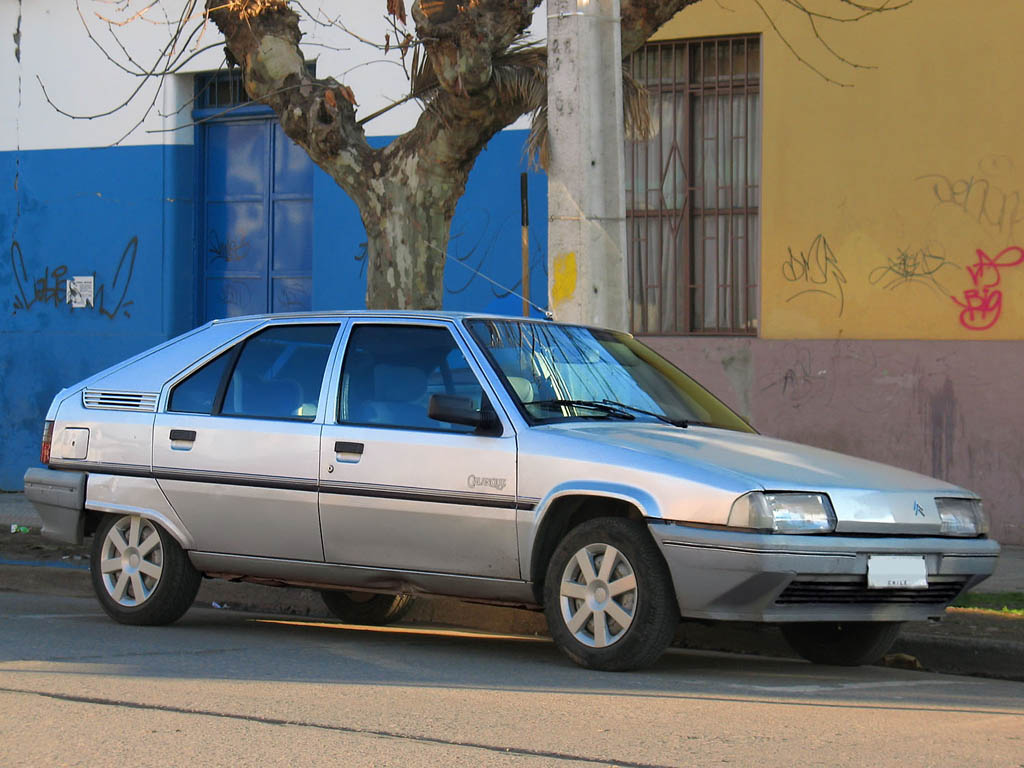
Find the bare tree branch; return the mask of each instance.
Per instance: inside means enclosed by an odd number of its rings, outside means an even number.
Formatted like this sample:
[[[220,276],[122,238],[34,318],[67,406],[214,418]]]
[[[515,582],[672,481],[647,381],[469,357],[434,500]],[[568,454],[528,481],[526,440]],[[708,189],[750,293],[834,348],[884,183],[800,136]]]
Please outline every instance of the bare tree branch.
[[[621,0],[621,17],[622,53],[624,59],[637,50],[665,23],[683,9],[700,1],[698,0]]]
[[[826,39],[818,25],[819,22],[843,24],[859,22],[868,17],[898,10],[911,4],[914,0],[904,0],[894,3],[889,0],[885,0],[877,5],[873,5],[853,0],[834,0],[842,5],[852,8],[855,12],[850,15],[842,16],[817,10],[809,6],[805,0],[779,0],[785,4],[804,14],[809,23],[813,36],[829,55],[849,67],[855,69],[874,69],[874,66],[858,63],[840,54]],[[752,0],[767,20],[778,37],[797,60],[828,83],[842,87],[851,87],[852,83],[842,82],[828,75],[802,55],[790,41],[760,0]]]
[[[276,112],[287,135],[306,150],[312,160],[327,172],[359,204],[366,201],[368,192],[367,177],[375,154],[355,116],[355,96],[350,89],[332,78],[317,79],[309,73],[299,46],[301,35],[298,15],[285,4],[272,5],[256,15],[242,16],[219,0],[207,0],[207,12],[224,36],[231,58],[242,67],[245,87],[250,98],[268,105]]]
[[[44,88],[44,97],[59,113],[84,120],[111,114],[140,98],[146,83],[177,72],[215,45],[204,45],[204,35],[214,25],[224,37],[226,66],[239,66],[248,98],[274,110],[286,134],[343,188],[359,208],[367,232],[368,306],[440,307],[443,290],[443,264],[454,211],[477,157],[490,139],[521,116],[534,115],[528,148],[543,159],[547,116],[546,49],[522,38],[541,0],[413,0],[406,9],[406,0],[371,0],[382,8],[382,40],[376,40],[348,26],[349,10],[334,17],[299,0],[104,0],[114,12],[99,15],[112,42],[96,32],[78,8],[89,40],[120,71],[141,81],[117,107],[92,115],[74,115],[57,107]],[[840,54],[823,35],[830,24],[846,24],[904,7],[913,0],[777,0],[784,8],[804,15],[814,38],[833,59],[850,68],[865,67]],[[315,77],[300,46],[302,17],[322,29],[332,29],[392,57],[357,63],[335,77]],[[357,120],[357,94],[341,80],[356,68],[382,61],[403,67],[411,85],[406,96]],[[700,0],[621,0],[622,57],[628,57],[670,18]],[[413,99],[423,106],[415,126],[380,150],[369,146],[363,124]],[[132,54],[120,33],[139,21],[167,24],[170,37],[151,63]],[[645,90],[625,72],[624,76],[624,115],[628,136],[648,138],[653,129]],[[781,40],[799,61],[830,83],[846,85],[824,73],[791,44],[763,0],[753,0]],[[143,124],[155,108],[162,86],[162,80],[133,129]],[[164,22],[151,18],[160,9]]]

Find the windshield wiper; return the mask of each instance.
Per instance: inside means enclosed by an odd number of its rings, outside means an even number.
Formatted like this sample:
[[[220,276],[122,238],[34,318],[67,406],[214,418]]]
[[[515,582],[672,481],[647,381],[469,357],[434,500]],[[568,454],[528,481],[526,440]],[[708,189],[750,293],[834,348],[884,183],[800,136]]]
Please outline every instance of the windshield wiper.
[[[547,408],[570,407],[583,407],[599,411],[606,416],[628,420],[632,420],[636,418],[628,409],[618,404],[607,401],[601,401],[566,399],[546,399],[526,402],[522,404],[526,406],[538,406]]]
[[[600,402],[609,406],[653,417],[659,420],[677,427],[685,428],[692,425],[697,426],[707,426],[706,422],[682,419],[674,419],[666,415],[643,409],[638,407],[615,401],[605,399]]]

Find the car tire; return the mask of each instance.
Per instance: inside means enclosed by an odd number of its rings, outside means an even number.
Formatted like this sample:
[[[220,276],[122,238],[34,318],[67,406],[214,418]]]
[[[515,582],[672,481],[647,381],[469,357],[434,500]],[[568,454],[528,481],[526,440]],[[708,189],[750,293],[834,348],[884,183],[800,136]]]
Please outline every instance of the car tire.
[[[840,666],[857,666],[874,663],[888,651],[898,634],[901,622],[811,622],[806,623],[786,623],[780,625],[783,636],[792,649],[803,658],[817,664]]]
[[[548,565],[544,589],[544,608],[550,632],[557,647],[570,659],[583,667],[608,671],[626,671],[650,666],[662,655],[674,636],[680,617],[668,567],[646,527],[635,521],[618,518],[598,518],[581,524],[571,530],[557,546]]]
[[[412,595],[402,594],[379,594],[360,592],[349,592],[327,590],[320,592],[324,603],[333,616],[346,623],[379,626],[390,624],[399,620],[412,608],[413,600]]]
[[[102,608],[116,622],[132,625],[167,625],[179,619],[193,603],[202,579],[202,574],[194,568],[187,555],[174,538],[156,522],[136,515],[104,515],[96,531],[91,552],[91,575],[93,587]]]

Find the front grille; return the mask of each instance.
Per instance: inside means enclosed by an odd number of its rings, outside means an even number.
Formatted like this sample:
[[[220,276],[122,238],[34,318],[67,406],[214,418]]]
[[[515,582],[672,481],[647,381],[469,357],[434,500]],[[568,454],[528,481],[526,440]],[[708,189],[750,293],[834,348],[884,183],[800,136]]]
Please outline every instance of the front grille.
[[[965,578],[942,581],[932,581],[925,589],[869,589],[865,581],[818,581],[798,580],[791,582],[775,601],[777,605],[812,604],[945,604],[955,599],[965,586]]]
[[[134,392],[86,389],[83,394],[83,404],[85,408],[94,409],[123,410],[145,412],[156,412],[159,393],[147,392]]]

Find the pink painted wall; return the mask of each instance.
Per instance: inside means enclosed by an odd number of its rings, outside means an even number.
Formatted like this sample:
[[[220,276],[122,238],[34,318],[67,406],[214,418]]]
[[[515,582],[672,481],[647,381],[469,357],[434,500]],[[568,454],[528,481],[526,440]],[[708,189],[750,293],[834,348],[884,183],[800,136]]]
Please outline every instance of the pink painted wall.
[[[773,340],[714,337],[646,337],[642,340],[680,366],[749,420],[762,433],[880,461],[936,477],[970,488],[983,496],[995,539],[1005,544],[1024,545],[1024,341],[915,341]]]

